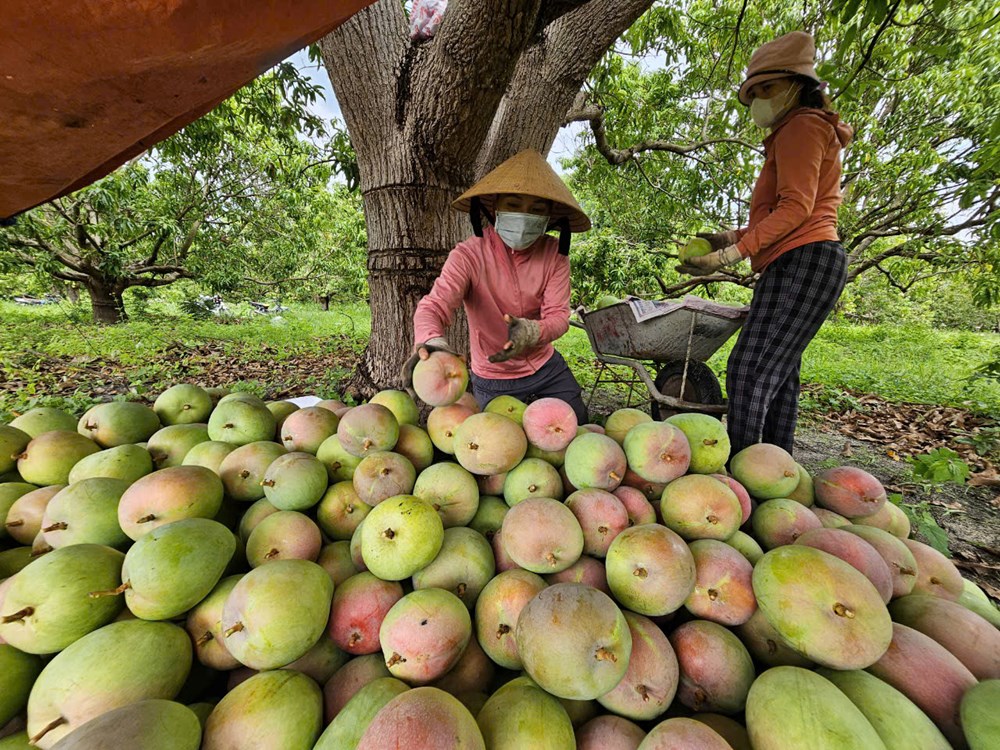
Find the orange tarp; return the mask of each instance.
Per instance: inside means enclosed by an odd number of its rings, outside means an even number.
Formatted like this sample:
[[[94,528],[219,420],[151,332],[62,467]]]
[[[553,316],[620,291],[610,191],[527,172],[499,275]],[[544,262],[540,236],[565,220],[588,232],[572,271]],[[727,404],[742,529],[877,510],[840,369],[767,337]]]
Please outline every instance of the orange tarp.
[[[324,36],[373,0],[5,0],[0,17],[0,220],[91,183],[204,114],[243,85],[289,55]]]

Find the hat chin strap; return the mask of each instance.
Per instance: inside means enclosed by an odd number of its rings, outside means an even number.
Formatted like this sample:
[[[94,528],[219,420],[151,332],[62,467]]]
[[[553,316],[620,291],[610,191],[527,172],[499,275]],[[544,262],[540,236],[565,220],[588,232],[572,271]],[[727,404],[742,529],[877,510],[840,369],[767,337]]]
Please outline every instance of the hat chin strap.
[[[469,217],[473,230],[475,236],[479,237],[483,237],[483,225],[482,223],[484,212],[488,221],[492,223],[492,219],[485,210],[479,197],[472,197],[470,204]]]
[[[559,240],[559,252],[561,255],[568,256],[571,242],[571,234],[569,225],[569,221],[567,217],[563,217],[558,220],[557,225],[560,231]]]

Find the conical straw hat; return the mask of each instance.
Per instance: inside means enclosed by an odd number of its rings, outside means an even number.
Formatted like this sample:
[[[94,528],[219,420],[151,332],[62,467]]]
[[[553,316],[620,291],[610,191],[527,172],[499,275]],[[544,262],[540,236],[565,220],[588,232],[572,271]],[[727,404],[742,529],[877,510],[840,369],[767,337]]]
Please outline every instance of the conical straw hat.
[[[496,194],[525,194],[553,201],[552,226],[562,217],[567,217],[571,232],[583,232],[591,229],[591,222],[579,205],[566,185],[541,154],[533,150],[524,150],[501,164],[489,173],[451,204],[457,210],[466,212],[470,210],[472,198],[479,197],[484,207],[492,210]]]

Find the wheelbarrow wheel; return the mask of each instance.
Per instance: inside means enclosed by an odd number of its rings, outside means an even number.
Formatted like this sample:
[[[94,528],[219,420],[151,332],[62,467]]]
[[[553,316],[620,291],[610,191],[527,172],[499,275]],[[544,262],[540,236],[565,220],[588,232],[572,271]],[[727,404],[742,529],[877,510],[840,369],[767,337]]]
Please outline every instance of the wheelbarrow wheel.
[[[686,381],[683,394],[681,392],[681,387],[684,382],[684,362],[668,362],[661,367],[655,379],[655,386],[663,395],[679,398],[692,403],[707,405],[720,405],[724,403],[721,386],[713,371],[705,363],[693,360],[688,362]],[[651,413],[655,419],[662,420],[681,412],[655,400],[651,404]]]

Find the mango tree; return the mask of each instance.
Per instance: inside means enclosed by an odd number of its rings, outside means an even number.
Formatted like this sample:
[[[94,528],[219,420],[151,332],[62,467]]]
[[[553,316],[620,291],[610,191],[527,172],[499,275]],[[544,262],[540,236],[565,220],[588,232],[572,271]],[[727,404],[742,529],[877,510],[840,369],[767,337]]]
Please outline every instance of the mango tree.
[[[780,33],[803,28],[816,36],[823,77],[836,109],[856,129],[855,140],[845,152],[839,230],[850,258],[850,281],[875,273],[901,292],[949,277],[966,286],[979,304],[995,304],[1000,298],[1000,172],[998,84],[987,72],[1000,68],[1000,16],[990,0],[956,3],[908,1],[865,3],[823,0],[800,3],[691,0],[658,4],[626,33],[620,46],[600,62],[568,119],[581,123],[585,146],[573,162],[573,185],[595,213],[598,244],[613,235],[616,247],[650,250],[661,272],[662,290],[650,274],[643,291],[673,295],[720,280],[752,287],[755,279],[742,267],[697,280],[675,275],[677,243],[695,231],[746,225],[750,192],[762,161],[762,131],[755,127],[735,96],[752,49]],[[584,258],[601,250],[583,246]]]
[[[287,63],[277,69],[252,83],[204,117],[92,186],[41,206],[19,217],[12,226],[0,229],[0,272],[26,268],[79,286],[89,292],[95,323],[116,323],[127,319],[123,295],[130,287],[160,287],[196,277],[210,289],[222,292],[259,281],[265,284],[294,277],[305,256],[325,253],[322,219],[332,200],[327,190],[332,156],[300,136],[321,133],[324,124],[307,109],[319,94],[318,88]]]

